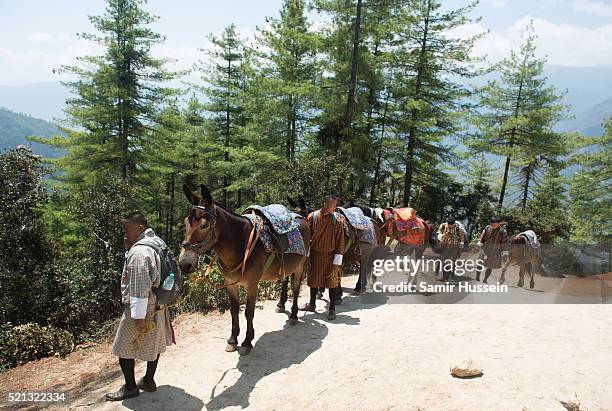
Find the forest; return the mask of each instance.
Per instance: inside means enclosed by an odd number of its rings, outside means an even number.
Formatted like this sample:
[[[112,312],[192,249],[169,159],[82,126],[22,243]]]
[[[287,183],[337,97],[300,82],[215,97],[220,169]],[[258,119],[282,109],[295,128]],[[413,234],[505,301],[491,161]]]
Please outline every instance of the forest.
[[[493,214],[501,217],[510,234],[532,228],[544,244],[610,244],[612,232],[611,171],[612,118],[605,123],[603,136],[591,136],[555,131],[554,125],[570,116],[561,91],[549,86],[543,73],[545,59],[537,58],[534,25],[525,26],[522,45],[495,64],[473,56],[474,44],[488,33],[458,38],[453,30],[474,20],[468,17],[478,10],[477,0],[449,10],[450,2],[426,0],[284,0],[278,14],[262,21],[252,42],[242,38],[231,23],[222,33],[208,35],[213,47],[202,51],[200,63],[192,69],[201,80],[181,87],[172,87],[187,73],[169,70],[169,61],[155,57],[150,50],[165,39],[149,27],[159,17],[149,14],[143,0],[107,0],[105,14],[90,17],[92,31],[80,36],[103,47],[101,55],[81,56],[73,65],[60,68],[70,78],[65,84],[74,94],[68,101],[61,135],[29,139],[64,151],[62,158],[41,158],[22,146],[0,154],[0,210],[0,346],[0,370],[40,356],[67,353],[78,343],[104,335],[120,312],[119,281],[124,257],[120,218],[134,209],[145,213],[153,230],[177,251],[183,235],[183,220],[189,205],[182,192],[183,183],[197,191],[202,183],[210,188],[216,202],[239,212],[251,204],[287,203],[287,197],[303,196],[308,205],[318,208],[324,195],[334,193],[343,199],[373,206],[411,206],[425,219],[437,224],[451,214],[464,223],[473,243]],[[224,302],[224,292],[201,288],[184,305],[183,309],[208,309]],[[493,72],[496,78],[476,87],[473,80]],[[273,292],[273,284],[262,295]]]

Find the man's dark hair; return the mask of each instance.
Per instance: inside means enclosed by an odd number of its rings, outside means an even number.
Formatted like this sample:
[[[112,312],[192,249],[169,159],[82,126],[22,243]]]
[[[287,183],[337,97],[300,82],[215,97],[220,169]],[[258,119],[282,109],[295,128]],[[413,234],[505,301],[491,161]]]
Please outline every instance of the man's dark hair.
[[[491,218],[491,223],[500,223],[501,221],[501,219],[499,217],[495,216]]]
[[[332,200],[336,200],[339,198],[335,195],[331,194],[327,195],[323,198],[324,203],[325,202],[332,201]]]
[[[137,211],[135,212],[130,213],[124,217],[122,221],[123,223],[127,223],[143,225],[144,227],[148,227],[148,223],[143,213]]]
[[[451,215],[446,218],[446,222],[451,225],[455,223],[455,217]]]

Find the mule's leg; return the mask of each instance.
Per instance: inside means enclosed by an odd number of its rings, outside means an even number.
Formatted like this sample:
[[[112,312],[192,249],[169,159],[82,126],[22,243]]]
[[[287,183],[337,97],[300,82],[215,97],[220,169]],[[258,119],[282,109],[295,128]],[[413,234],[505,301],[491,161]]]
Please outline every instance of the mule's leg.
[[[510,265],[511,261],[511,259],[508,259],[508,261],[503,267],[500,279],[499,284],[504,284],[505,280],[505,273],[507,269]],[[487,275],[484,282],[486,283],[486,279],[488,278],[488,275]],[[488,268],[487,273],[490,273],[489,269]]]
[[[294,325],[298,323],[298,302],[301,285],[303,274],[304,273],[299,271],[293,274],[293,282],[292,287],[293,295],[293,299],[290,317],[289,318],[289,324]]]
[[[519,280],[517,284],[517,287],[521,288],[524,284],[525,266],[525,264],[520,264],[519,269]]]
[[[278,313],[283,313],[285,310],[285,304],[288,298],[288,286],[289,278],[292,276],[286,276],[282,281],[281,289],[281,293],[280,300],[277,305],[275,311]]]
[[[534,263],[529,263],[527,264],[528,270],[528,272],[530,276],[530,289],[533,289],[535,285],[534,276],[535,266],[534,268]]]
[[[485,272],[485,277],[484,275],[483,283],[487,284],[488,279],[492,273],[492,268],[487,268]],[[505,281],[505,277],[503,275],[505,274],[505,270],[502,275],[502,281]]]
[[[249,354],[253,347],[252,345],[252,341],[254,338],[254,332],[253,321],[255,309],[255,305],[257,297],[257,282],[253,281],[252,283],[247,284],[246,289],[247,295],[247,299],[245,311],[245,315],[247,322],[247,329],[244,341],[243,341],[239,350],[239,355],[245,355]]]
[[[227,341],[227,345],[225,350],[228,352],[232,352],[237,349],[238,341],[237,339],[240,332],[239,321],[239,291],[237,285],[227,287],[227,289],[230,301],[230,307],[232,319],[232,325],[231,336]]]

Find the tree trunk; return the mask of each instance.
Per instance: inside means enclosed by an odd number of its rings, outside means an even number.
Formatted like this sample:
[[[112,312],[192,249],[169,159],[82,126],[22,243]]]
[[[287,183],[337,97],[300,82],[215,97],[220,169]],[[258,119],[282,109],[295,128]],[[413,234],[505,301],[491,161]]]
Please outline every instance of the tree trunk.
[[[353,48],[352,52],[351,69],[351,73],[349,85],[349,90],[347,104],[344,121],[344,131],[350,133],[353,119],[353,114],[355,103],[355,95],[357,74],[359,50],[360,38],[361,20],[362,0],[357,0],[356,14],[354,30]],[[336,151],[338,150],[339,146],[338,136],[336,139]]]
[[[521,207],[521,211],[524,212],[526,207],[529,191],[528,193],[531,176],[534,168],[534,162],[530,162],[527,166],[524,185],[523,190],[523,195]]]
[[[416,144],[417,132],[415,124],[418,117],[418,111],[413,108],[411,115],[411,123],[409,131],[409,138],[406,159],[406,166],[404,186],[404,192],[402,204],[405,208],[410,203],[410,199],[412,186],[412,180],[414,169],[414,151]],[[414,100],[420,100],[422,76],[425,69],[425,55],[427,48],[428,34],[430,19],[430,14],[432,6],[431,0],[428,0],[427,7],[427,11],[425,16],[423,33],[415,81],[415,87]]]
[[[382,122],[381,129],[381,134],[379,142],[378,147],[377,161],[371,191],[369,204],[371,208],[374,204],[375,200],[376,187],[378,183],[382,158],[384,136],[388,106],[389,98],[389,94],[387,94],[385,102],[385,106],[383,112]]]
[[[527,55],[525,55],[522,65],[521,74],[521,78],[519,84],[519,88],[513,116],[515,120],[518,116],[521,105],[522,93],[524,82],[524,70],[527,60]],[[500,211],[503,206],[503,202],[505,194],[505,190],[507,185],[508,174],[510,162],[510,156],[508,156],[506,160],[505,170],[502,185],[502,187],[498,204]],[[509,142],[509,147],[512,148],[514,144],[516,133],[516,127],[513,127],[510,137]]]
[[[500,196],[498,204],[500,209],[502,208],[504,199],[505,190],[506,188],[509,171],[509,169],[511,158],[508,156],[506,160],[503,179],[502,184]]]
[[[175,223],[174,218],[174,209],[175,195],[176,173],[172,173],[171,176],[170,198],[170,202],[169,223],[170,227],[168,239],[171,243],[173,240],[173,232]]]
[[[226,93],[226,112],[225,137],[224,146],[226,149],[224,153],[224,161],[229,163],[229,155],[230,129],[230,108],[231,86],[231,60],[228,60],[228,84]],[[229,176],[225,173],[223,180],[223,205],[229,208],[227,187],[229,184]]]

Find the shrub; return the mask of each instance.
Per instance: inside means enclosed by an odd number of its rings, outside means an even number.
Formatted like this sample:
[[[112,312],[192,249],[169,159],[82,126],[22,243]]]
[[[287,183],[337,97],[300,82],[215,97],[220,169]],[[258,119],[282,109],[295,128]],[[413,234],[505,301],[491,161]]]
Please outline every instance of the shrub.
[[[74,347],[74,341],[72,335],[67,331],[51,326],[42,326],[36,323],[29,323],[12,327],[12,328],[7,325],[0,326],[0,346],[3,348],[0,351],[0,369],[4,369],[16,366],[32,360],[35,360],[49,356],[58,356],[63,357],[72,351]]]
[[[225,288],[218,288],[213,285],[223,285],[223,276],[216,267],[210,272],[208,281],[202,280],[197,284],[189,280],[185,280],[185,285],[183,297],[177,307],[177,311],[208,311],[215,308],[224,309],[229,308],[229,297]],[[260,282],[258,286],[258,300],[275,299],[280,297],[281,281],[275,281],[273,282]],[[199,270],[191,276],[199,278],[204,275],[206,268],[206,264],[199,266]],[[241,304],[246,303],[246,293],[241,286],[239,294]]]

